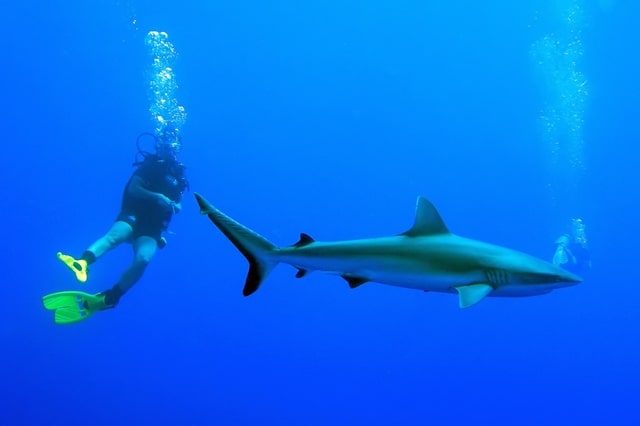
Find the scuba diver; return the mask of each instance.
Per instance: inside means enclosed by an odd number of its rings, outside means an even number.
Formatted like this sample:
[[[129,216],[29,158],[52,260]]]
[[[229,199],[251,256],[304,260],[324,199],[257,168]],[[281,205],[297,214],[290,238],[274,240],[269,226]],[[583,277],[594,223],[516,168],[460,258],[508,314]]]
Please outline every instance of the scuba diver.
[[[588,246],[586,234],[586,226],[581,218],[573,218],[571,221],[570,232],[562,235],[556,240],[556,249],[553,258],[553,264],[561,267],[571,272],[579,274],[591,268],[591,255]]]
[[[141,134],[136,141],[138,149],[136,160],[133,164],[136,168],[124,188],[120,211],[108,232],[92,244],[77,258],[58,252],[57,256],[74,274],[77,280],[82,283],[87,282],[89,267],[107,252],[124,242],[131,243],[134,253],[133,260],[115,285],[106,290],[94,295],[82,292],[72,291],[54,293],[43,297],[44,308],[55,310],[55,322],[61,324],[73,323],[84,320],[97,311],[116,307],[121,297],[138,282],[157,250],[165,247],[166,239],[161,235],[166,230],[173,215],[180,212],[182,194],[189,186],[185,174],[185,166],[178,161],[177,155],[180,149],[180,139],[175,131],[165,131],[158,136],[148,133]],[[144,135],[155,138],[155,155],[140,149],[140,140]]]

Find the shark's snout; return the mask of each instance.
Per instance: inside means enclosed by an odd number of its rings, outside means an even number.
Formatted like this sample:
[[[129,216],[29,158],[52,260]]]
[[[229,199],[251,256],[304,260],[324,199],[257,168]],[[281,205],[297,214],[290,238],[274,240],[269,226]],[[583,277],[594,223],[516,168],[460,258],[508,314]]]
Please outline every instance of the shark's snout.
[[[575,283],[579,283],[583,281],[581,277],[577,275],[567,271],[562,275],[558,277],[560,282]]]

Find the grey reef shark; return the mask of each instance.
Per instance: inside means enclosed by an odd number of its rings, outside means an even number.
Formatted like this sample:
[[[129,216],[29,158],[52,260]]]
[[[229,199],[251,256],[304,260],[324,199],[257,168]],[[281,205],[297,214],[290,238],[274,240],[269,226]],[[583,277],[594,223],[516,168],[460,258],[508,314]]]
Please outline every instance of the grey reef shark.
[[[196,192],[195,196],[202,214],[206,214],[210,219],[247,259],[250,265],[243,291],[245,297],[255,292],[263,281],[278,263],[286,263],[298,269],[296,277],[301,278],[313,270],[340,275],[352,289],[369,282],[373,282],[419,290],[458,294],[460,308],[471,307],[488,296],[516,297],[540,295],[581,282],[580,277],[548,262],[521,252],[452,234],[431,202],[423,197],[418,197],[414,225],[408,230],[396,236],[329,242],[318,242],[305,233],[300,235],[300,240],[291,246],[278,247],[265,238],[221,212]]]

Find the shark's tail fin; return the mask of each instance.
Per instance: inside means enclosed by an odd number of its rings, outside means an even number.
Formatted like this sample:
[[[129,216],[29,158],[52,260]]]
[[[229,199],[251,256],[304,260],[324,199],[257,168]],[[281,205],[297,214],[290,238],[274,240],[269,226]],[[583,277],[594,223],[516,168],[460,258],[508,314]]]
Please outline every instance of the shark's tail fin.
[[[255,292],[266,277],[278,263],[274,255],[277,247],[265,238],[229,217],[214,207],[201,196],[195,192],[195,196],[200,208],[201,214],[207,214],[210,219],[247,259],[250,264],[249,270],[243,290],[243,295],[248,296]]]

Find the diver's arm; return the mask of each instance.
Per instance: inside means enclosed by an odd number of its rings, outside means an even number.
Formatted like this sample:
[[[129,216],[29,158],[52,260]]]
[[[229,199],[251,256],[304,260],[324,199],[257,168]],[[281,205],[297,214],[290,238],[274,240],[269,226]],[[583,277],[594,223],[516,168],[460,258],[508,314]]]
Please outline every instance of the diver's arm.
[[[137,198],[151,200],[157,200],[165,195],[151,191],[145,188],[144,184],[144,180],[139,176],[134,175],[131,179],[127,189],[128,193],[132,196]]]
[[[133,197],[148,200],[154,201],[166,207],[171,209],[176,210],[175,203],[162,193],[154,192],[147,189],[144,185],[144,180],[139,176],[134,175],[131,179],[127,189],[128,193]]]

